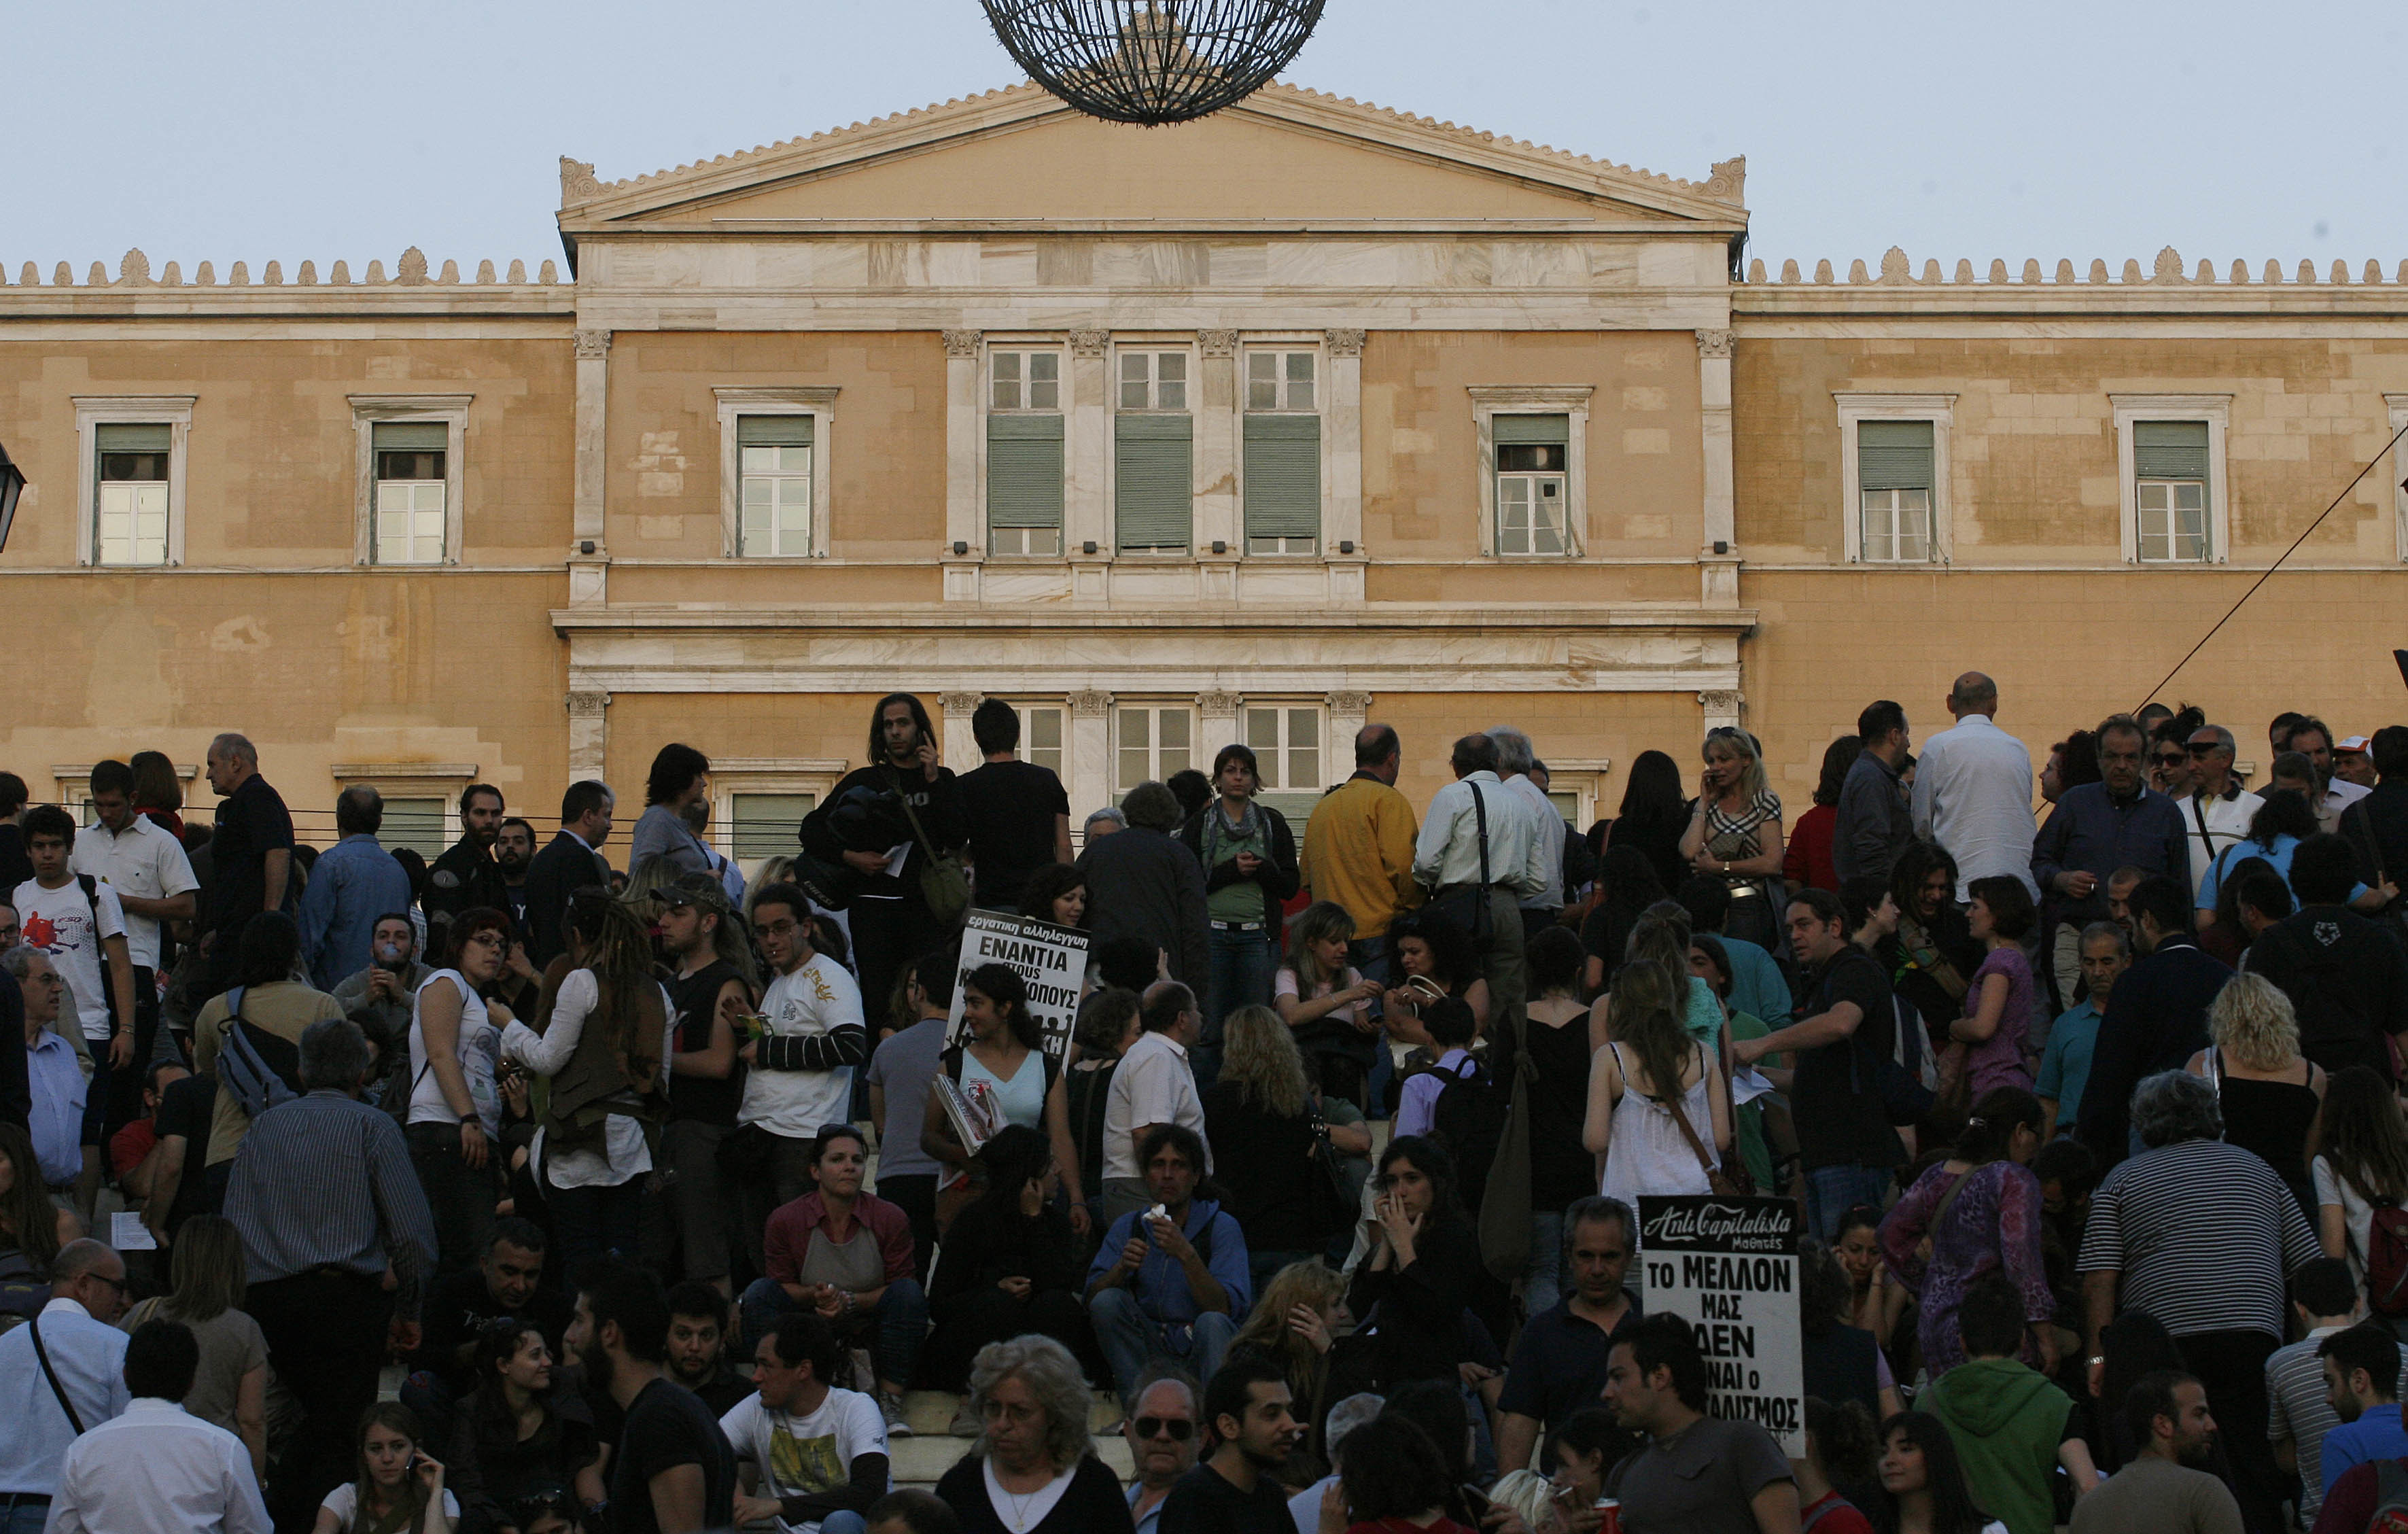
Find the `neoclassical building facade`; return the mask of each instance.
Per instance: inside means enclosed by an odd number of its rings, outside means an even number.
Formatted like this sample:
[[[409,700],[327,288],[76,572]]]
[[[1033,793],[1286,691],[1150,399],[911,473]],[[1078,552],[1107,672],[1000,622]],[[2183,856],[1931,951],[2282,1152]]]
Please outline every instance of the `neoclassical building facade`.
[[[623,181],[563,160],[559,265],[311,266],[23,268],[0,290],[0,441],[32,480],[0,562],[0,618],[22,662],[2,765],[71,801],[89,762],[149,746],[194,766],[217,729],[242,729],[296,807],[373,781],[399,806],[404,839],[440,841],[458,788],[490,780],[540,822],[567,780],[604,775],[633,801],[656,746],[683,738],[712,756],[724,830],[748,857],[781,850],[799,810],[864,755],[872,698],[910,689],[942,717],[947,761],[974,765],[968,713],[987,695],[1021,710],[1026,753],[1058,767],[1080,811],[1241,738],[1263,755],[1268,790],[1298,808],[1348,770],[1353,730],[1374,718],[1404,732],[1407,791],[1426,798],[1455,733],[1512,720],[1534,735],[1569,816],[1610,814],[1629,756],[1740,721],[1764,738],[1778,790],[1802,810],[1822,749],[1873,696],[1899,696],[1927,732],[1957,670],[1997,674],[2007,724],[2036,748],[2140,698],[2338,493],[2342,504],[2172,686],[2255,741],[2279,708],[2315,708],[2350,734],[2401,713],[2389,652],[2408,607],[2408,459],[2384,451],[2408,416],[2408,268],[2039,263],[1779,267],[1749,257],[1742,160],[1684,181],[1281,85],[1202,122],[1151,131],[1100,124],[1027,85]]]

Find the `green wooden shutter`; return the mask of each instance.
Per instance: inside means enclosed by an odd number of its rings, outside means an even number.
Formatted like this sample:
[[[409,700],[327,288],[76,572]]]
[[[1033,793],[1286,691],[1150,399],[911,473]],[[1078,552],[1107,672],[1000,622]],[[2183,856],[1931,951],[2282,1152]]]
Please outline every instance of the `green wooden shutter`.
[[[1569,414],[1498,414],[1492,418],[1494,442],[1502,445],[1568,445],[1570,429]]]
[[[811,446],[814,440],[814,418],[809,415],[769,415],[766,416],[739,416],[738,420],[738,443],[739,447],[767,446]]]
[[[1187,550],[1192,545],[1192,417],[1184,414],[1124,414],[1115,416],[1115,493],[1116,545],[1123,550]]]
[[[1870,421],[1858,423],[1860,488],[1869,492],[1934,488],[1934,427],[1928,421]]]
[[[103,452],[164,452],[172,450],[172,427],[166,423],[100,423],[95,429],[96,450]]]
[[[373,446],[377,452],[444,452],[449,447],[449,427],[442,422],[380,422],[374,424],[372,430]]]
[[[1321,421],[1317,415],[1270,414],[1246,414],[1243,430],[1244,520],[1247,538],[1318,538],[1321,495],[1320,452]]]
[[[987,418],[987,509],[989,526],[1002,528],[1058,528],[1063,522],[1064,490],[1063,417],[1057,414],[990,414]]]
[[[2134,472],[2137,479],[2158,480],[2191,480],[2203,481],[2209,478],[2209,427],[2206,422],[2159,422],[2143,421],[2134,423]]]

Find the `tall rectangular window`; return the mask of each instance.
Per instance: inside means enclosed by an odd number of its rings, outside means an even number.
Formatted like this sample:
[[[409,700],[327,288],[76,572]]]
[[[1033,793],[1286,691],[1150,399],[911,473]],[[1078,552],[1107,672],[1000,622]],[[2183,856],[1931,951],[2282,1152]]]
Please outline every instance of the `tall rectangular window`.
[[[2143,563],[2198,563],[2210,558],[2208,495],[2210,440],[2206,421],[2142,421],[2134,423],[2132,438],[2138,557]]]
[[[1557,413],[1499,414],[1493,417],[1496,481],[1497,549],[1500,555],[1560,555],[1568,550],[1566,504],[1570,416]]]
[[[114,566],[165,566],[168,559],[169,480],[173,427],[166,423],[109,423],[96,426],[96,563]]]
[[[809,414],[739,416],[736,427],[741,482],[738,554],[753,557],[810,555],[812,552],[811,513],[815,422]]]
[[[408,848],[431,861],[448,849],[449,841],[445,834],[446,800],[439,798],[387,798],[383,799],[383,816],[379,837],[380,843],[389,852]]]
[[[1016,706],[1022,724],[1020,753],[1025,761],[1046,767],[1059,776],[1065,771],[1065,711],[1060,706],[1047,705]]]
[[[1927,563],[1932,556],[1932,513],[1935,481],[1934,424],[1928,421],[1869,420],[1857,423],[1862,558],[1867,563]]]
[[[1194,721],[1191,710],[1178,706],[1132,706],[1116,709],[1117,791],[1125,792],[1144,781],[1165,781],[1172,774],[1194,766]]]
[[[1320,423],[1316,351],[1250,348],[1246,353],[1246,407],[1242,428],[1242,503],[1247,552],[1252,554],[1310,554],[1318,552],[1321,508]]]
[[[998,350],[989,352],[990,391],[987,422],[987,509],[991,553],[1043,555],[1060,553],[1064,499],[1064,420],[1061,410],[1061,355],[1054,351]]]
[[[441,564],[445,560],[446,487],[449,427],[442,422],[376,422],[372,427],[375,482],[375,556],[377,564]]]
[[[1116,548],[1130,552],[1186,552],[1193,545],[1193,417],[1188,412],[1186,352],[1134,350],[1119,352],[1119,380],[1114,424],[1114,513]]]
[[[1255,753],[1263,790],[1316,793],[1322,788],[1322,712],[1316,706],[1247,706],[1243,722],[1245,742]]]

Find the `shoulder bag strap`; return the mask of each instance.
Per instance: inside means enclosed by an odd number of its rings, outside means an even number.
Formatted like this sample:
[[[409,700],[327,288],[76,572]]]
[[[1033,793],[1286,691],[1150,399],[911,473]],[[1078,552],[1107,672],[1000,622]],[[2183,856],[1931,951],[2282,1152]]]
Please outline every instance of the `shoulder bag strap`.
[[[1653,1099],[1664,1106],[1701,1167],[1710,1179],[1718,1168],[1718,1164],[1709,1153],[1684,1112],[1684,1093],[1667,1101],[1661,1097]],[[1701,1080],[1705,1066],[1702,1056],[1702,1046],[1698,1046],[1700,1054]],[[1628,1082],[1627,1068],[1624,1067],[1624,1077],[1627,1086]],[[1622,1065],[1617,1049],[1616,1055],[1617,1066]]]
[[[2190,801],[2195,829],[2212,864],[2216,853],[2210,830],[2205,821],[2201,796],[2194,791]]]
[[[939,849],[926,834],[921,824],[912,807],[910,796],[900,781],[898,773],[898,783],[896,795],[913,829],[918,844],[926,856],[932,859],[939,854]]]
[[[1927,1235],[1936,1234],[1943,1218],[1974,1174],[1981,1168],[1977,1166],[1970,1168],[1954,1182],[1935,1206],[1925,1228]]]
[[[41,1337],[36,1314],[29,1323],[28,1327],[36,1355],[52,1393],[68,1419],[79,1438],[86,1431],[85,1425],[73,1405],[53,1365]]]
[[[1476,783],[1467,781],[1474,799],[1477,824],[1480,875],[1479,887],[1484,895],[1490,886],[1489,842],[1484,798]]]

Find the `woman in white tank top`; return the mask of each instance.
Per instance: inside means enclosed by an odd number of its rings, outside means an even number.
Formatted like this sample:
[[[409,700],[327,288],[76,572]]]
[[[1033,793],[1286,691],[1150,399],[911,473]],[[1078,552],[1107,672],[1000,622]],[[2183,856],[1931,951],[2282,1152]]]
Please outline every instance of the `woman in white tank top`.
[[[1632,1204],[1641,1196],[1709,1193],[1709,1169],[1719,1166],[1732,1135],[1716,1059],[1688,1035],[1674,1003],[1685,999],[1686,975],[1672,977],[1656,961],[1634,961],[1614,976],[1609,1017],[1609,1041],[1594,1057],[1583,1143],[1599,1158],[1600,1192]]]

